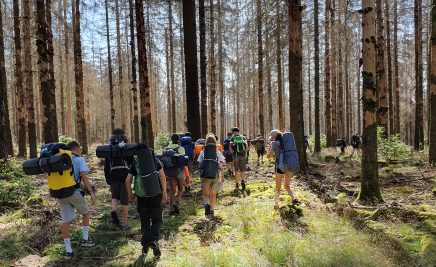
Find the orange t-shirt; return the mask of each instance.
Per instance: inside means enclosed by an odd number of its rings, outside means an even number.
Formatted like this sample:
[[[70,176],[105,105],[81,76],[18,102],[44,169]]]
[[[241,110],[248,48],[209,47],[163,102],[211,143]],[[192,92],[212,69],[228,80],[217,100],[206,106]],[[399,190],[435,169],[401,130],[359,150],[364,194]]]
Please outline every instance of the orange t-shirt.
[[[198,144],[195,146],[194,153],[194,158],[198,158],[199,155],[203,149],[204,145]]]
[[[218,151],[222,153],[223,151],[223,146],[221,144],[217,144],[217,147]]]

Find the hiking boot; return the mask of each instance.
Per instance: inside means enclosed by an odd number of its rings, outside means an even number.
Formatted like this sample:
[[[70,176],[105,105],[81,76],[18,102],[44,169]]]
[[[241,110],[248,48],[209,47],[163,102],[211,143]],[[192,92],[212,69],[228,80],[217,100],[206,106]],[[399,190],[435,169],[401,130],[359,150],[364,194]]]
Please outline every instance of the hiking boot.
[[[113,224],[118,227],[121,227],[121,224],[117,214],[117,212],[113,211],[111,212],[112,222]]]
[[[239,183],[236,183],[235,185],[235,189],[236,191],[239,190]]]
[[[209,214],[210,218],[214,218],[214,211],[212,208],[210,211],[210,216]]]
[[[179,205],[180,205],[178,201],[177,200],[173,206],[174,210],[174,211],[176,215],[179,215],[180,213]]]
[[[292,205],[300,205],[301,203],[298,199],[294,198],[292,201]]]
[[[245,191],[246,189],[246,185],[244,180],[243,179],[241,183],[242,191]]]
[[[211,214],[211,206],[208,204],[206,204],[205,207],[205,216],[206,218],[210,216]]]
[[[150,248],[154,251],[153,252],[154,257],[159,258],[160,258],[161,254],[161,253],[158,242],[156,241],[152,241],[154,242],[149,243]]]
[[[148,246],[143,246],[142,249],[142,254],[145,258],[147,255],[150,247],[147,245]]]
[[[174,210],[170,210],[169,215],[170,216],[175,216],[176,214]]]
[[[93,247],[95,244],[95,242],[90,239],[86,240],[82,240],[81,247]]]
[[[65,252],[64,257],[64,259],[69,260],[74,256],[73,252]]]

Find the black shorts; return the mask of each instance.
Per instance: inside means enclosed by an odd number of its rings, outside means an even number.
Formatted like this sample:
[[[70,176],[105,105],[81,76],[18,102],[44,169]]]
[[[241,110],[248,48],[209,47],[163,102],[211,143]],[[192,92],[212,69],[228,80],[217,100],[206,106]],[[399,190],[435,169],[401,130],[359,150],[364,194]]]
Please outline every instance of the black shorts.
[[[111,191],[112,199],[116,199],[119,200],[121,205],[128,205],[128,196],[126,187],[125,182],[112,182],[110,186]]]
[[[224,153],[226,163],[230,163],[234,161],[234,159],[233,154],[229,153]]]
[[[281,174],[285,174],[283,171],[276,166],[275,169],[275,173]]]

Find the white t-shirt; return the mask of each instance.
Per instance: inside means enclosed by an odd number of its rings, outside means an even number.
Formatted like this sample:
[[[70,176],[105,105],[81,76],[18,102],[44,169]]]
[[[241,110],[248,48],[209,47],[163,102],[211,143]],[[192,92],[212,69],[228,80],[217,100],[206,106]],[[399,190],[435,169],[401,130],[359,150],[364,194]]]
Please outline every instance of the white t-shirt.
[[[225,163],[225,160],[222,154],[222,153],[217,150],[217,154],[218,162],[221,163]],[[203,161],[204,157],[204,151],[201,151],[200,153],[197,161],[200,163]]]

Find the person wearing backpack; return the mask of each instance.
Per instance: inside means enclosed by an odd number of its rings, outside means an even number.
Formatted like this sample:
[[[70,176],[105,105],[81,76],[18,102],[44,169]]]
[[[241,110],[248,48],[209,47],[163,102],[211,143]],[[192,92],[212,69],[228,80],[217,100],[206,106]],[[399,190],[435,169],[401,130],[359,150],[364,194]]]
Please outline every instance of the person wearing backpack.
[[[171,161],[171,159],[165,160],[164,152],[161,159],[161,160],[166,162],[162,162],[163,164],[164,171],[169,182],[170,186],[170,216],[179,215],[180,213],[180,201],[184,190],[185,178],[186,178],[183,170],[184,166],[180,166],[170,167],[164,163]],[[179,145],[179,135],[174,133],[171,137],[172,143],[168,145],[165,149],[166,150],[174,151],[175,155],[185,155],[185,149]]]
[[[125,230],[127,228],[128,210],[128,198],[127,191],[125,185],[125,180],[129,171],[129,167],[132,163],[134,159],[133,157],[111,157],[105,159],[105,164],[104,171],[106,180],[110,187],[111,195],[112,199],[111,208],[111,213],[112,223],[116,226],[121,228]],[[127,138],[124,134],[124,130],[120,128],[113,129],[112,135],[109,141],[110,145],[122,145],[128,142]],[[118,217],[118,207],[119,203],[121,206],[122,216],[121,223]]]
[[[264,138],[260,133],[254,141],[257,154],[257,166],[264,163],[263,158],[266,152],[265,145],[265,140]]]
[[[230,151],[233,155],[234,159],[235,181],[235,191],[239,190],[239,183],[241,183],[241,187],[244,192],[246,190],[245,175],[246,166],[247,160],[247,150],[248,146],[242,135],[240,135],[240,130],[235,126],[232,130],[233,135],[231,139],[230,146]]]
[[[346,138],[339,138],[338,140],[337,138],[336,145],[336,146],[340,148],[341,152],[341,155],[345,153],[345,150],[347,146],[345,139]]]
[[[195,147],[191,137],[191,133],[190,132],[186,132],[180,139],[179,144],[183,147],[185,151],[185,155],[189,157],[188,165],[185,169],[186,182],[185,185],[185,192],[186,196],[190,196],[191,195],[190,191],[191,191],[192,178],[192,174],[194,161],[194,149]]]
[[[200,154],[198,158],[198,162],[200,165],[200,176],[202,179],[202,195],[204,203],[205,213],[206,218],[212,218],[214,215],[214,210],[216,203],[217,196],[217,192],[224,182],[223,165],[225,161],[224,157],[218,149],[217,144],[217,140],[213,134],[209,134],[206,138],[206,142],[205,146],[203,150]]]
[[[66,258],[71,258],[73,254],[70,238],[70,224],[75,218],[75,209],[82,215],[82,238],[81,247],[91,247],[95,245],[93,241],[89,237],[89,232],[90,210],[88,205],[80,189],[80,183],[83,182],[85,189],[89,192],[91,199],[91,204],[95,206],[96,197],[88,178],[89,169],[84,158],[81,155],[81,151],[80,144],[75,141],[71,141],[66,145],[67,149],[71,151],[72,155],[73,176],[77,186],[72,195],[58,199],[62,221],[61,230],[66,252],[65,255]]]
[[[223,141],[223,156],[225,157],[225,161],[227,165],[228,169],[228,172],[229,176],[233,176],[234,174],[234,169],[233,160],[234,162],[233,154],[234,153],[230,152],[231,139],[233,135],[232,132],[228,132],[227,134],[227,138]]]
[[[286,169],[282,165],[285,156],[284,149],[285,143],[284,145],[283,134],[278,130],[272,130],[270,134],[270,138],[271,144],[267,156],[268,158],[275,157],[275,180],[276,184],[275,193],[275,202],[274,209],[279,209],[279,200],[283,177],[284,179],[284,186],[287,192],[290,196],[293,204],[299,204],[298,200],[291,189],[290,184],[291,180],[293,176],[293,172],[291,169],[287,170],[282,170],[281,168]],[[293,134],[291,139],[291,146],[295,147],[295,140],[293,140]],[[295,159],[298,163],[298,155],[296,151],[294,151]],[[291,161],[291,159],[289,158],[286,160]]]
[[[145,257],[151,247],[155,257],[159,258],[161,254],[158,242],[162,220],[163,205],[167,202],[167,194],[166,177],[161,162],[154,156],[152,151],[144,144],[138,144],[139,149],[135,160],[131,165],[126,181],[126,186],[130,203],[134,202],[136,197],[137,209],[140,216],[142,239],[141,237],[142,252]]]
[[[247,166],[249,162],[249,158],[251,147],[251,141],[248,137],[247,134],[243,134],[244,141],[245,141],[247,145],[246,154],[246,164]]]

